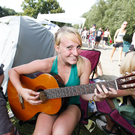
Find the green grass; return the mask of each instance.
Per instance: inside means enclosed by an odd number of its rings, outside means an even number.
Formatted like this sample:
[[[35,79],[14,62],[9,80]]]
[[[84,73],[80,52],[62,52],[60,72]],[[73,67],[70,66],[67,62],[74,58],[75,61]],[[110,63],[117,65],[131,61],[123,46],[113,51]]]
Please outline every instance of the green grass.
[[[32,135],[32,134],[34,130],[35,124],[36,123],[32,123],[34,121],[35,122],[36,118],[37,117],[34,117],[30,120],[28,121],[30,122],[33,124],[26,123],[21,126],[19,123],[19,121],[16,117],[12,117],[14,118],[11,118],[11,120],[16,127],[19,131],[21,134],[22,135]],[[106,133],[101,130],[96,126],[98,125],[95,125],[95,128],[90,134],[89,130],[84,126],[86,125],[81,124],[80,133],[79,135],[106,135]],[[78,123],[72,134],[73,135],[78,135],[79,125],[79,123]],[[95,116],[91,118],[91,120],[96,121],[97,118],[99,118],[99,116]],[[122,130],[121,129],[122,135],[125,135],[124,131]],[[8,104],[8,109],[10,109],[9,105]],[[91,115],[91,113],[87,114],[90,115]]]
[[[32,135],[32,134],[34,130],[34,125],[32,125],[28,123],[25,124],[21,126],[19,124],[19,120],[14,117],[11,119],[14,124],[17,128],[21,134],[22,135]],[[79,135],[104,135],[106,134],[102,131],[96,126],[92,133],[90,133],[86,127],[82,124],[81,123],[80,134]],[[79,126],[79,125],[78,123],[75,129],[72,134],[73,135],[78,135]]]

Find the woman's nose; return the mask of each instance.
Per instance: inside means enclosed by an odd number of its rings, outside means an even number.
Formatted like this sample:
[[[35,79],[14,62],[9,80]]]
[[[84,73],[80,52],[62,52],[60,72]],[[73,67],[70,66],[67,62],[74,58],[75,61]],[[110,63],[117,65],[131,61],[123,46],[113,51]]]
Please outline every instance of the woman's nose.
[[[73,51],[73,53],[75,56],[79,56],[77,55],[79,54],[78,51],[76,47]]]

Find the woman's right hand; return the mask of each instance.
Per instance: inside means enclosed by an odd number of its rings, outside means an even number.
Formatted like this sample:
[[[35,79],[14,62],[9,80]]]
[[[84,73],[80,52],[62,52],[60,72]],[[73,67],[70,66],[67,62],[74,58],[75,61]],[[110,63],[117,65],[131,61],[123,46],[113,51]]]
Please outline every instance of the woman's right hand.
[[[25,88],[24,87],[21,91],[20,95],[29,103],[33,105],[37,105],[42,103],[42,101],[38,99],[39,97],[39,92],[36,92],[32,90]]]

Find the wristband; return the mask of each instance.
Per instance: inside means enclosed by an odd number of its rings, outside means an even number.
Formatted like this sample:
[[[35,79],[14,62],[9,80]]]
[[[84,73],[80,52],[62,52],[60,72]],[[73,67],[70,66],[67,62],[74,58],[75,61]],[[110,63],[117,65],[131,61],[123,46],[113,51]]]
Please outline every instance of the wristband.
[[[95,96],[95,93],[92,97],[92,100],[95,101],[96,94]]]

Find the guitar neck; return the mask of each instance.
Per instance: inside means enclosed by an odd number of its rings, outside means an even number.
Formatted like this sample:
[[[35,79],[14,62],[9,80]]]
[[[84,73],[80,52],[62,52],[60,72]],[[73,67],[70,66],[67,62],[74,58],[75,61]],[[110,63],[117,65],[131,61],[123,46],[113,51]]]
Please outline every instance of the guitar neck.
[[[62,98],[67,97],[76,96],[86,94],[94,93],[95,87],[96,89],[96,84],[98,84],[101,88],[101,85],[103,85],[107,88],[111,87],[112,88],[113,88],[117,90],[118,89],[116,83],[116,81],[114,80],[112,81],[100,82],[91,84],[83,85],[75,86],[65,87],[53,89],[48,89],[44,91],[41,91],[46,95],[46,99]]]

